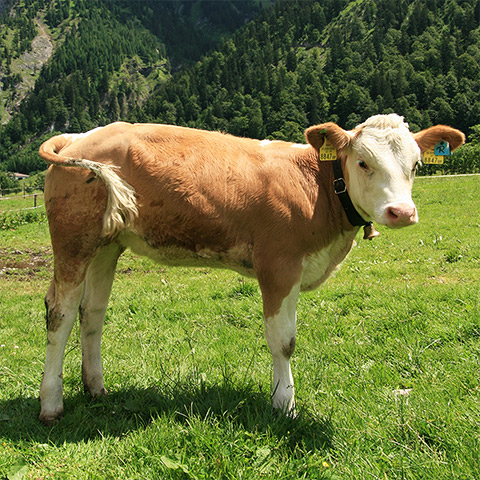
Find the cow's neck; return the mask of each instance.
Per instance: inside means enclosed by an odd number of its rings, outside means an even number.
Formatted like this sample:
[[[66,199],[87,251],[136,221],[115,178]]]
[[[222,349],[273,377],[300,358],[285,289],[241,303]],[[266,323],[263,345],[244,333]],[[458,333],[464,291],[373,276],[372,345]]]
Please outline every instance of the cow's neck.
[[[347,217],[352,226],[366,226],[371,224],[371,222],[367,221],[362,217],[353,204],[348,191],[343,171],[341,157],[332,162],[334,176],[334,180],[333,184],[335,193],[340,201]]]
[[[309,183],[311,191],[309,196],[313,204],[312,209],[314,213],[312,220],[312,237],[313,241],[311,251],[317,251],[326,248],[340,236],[347,235],[348,237],[352,236],[352,241],[359,229],[359,226],[354,226],[350,223],[343,207],[334,190],[334,175],[331,162],[318,162],[318,154],[312,149],[299,162],[304,170],[304,175],[310,179]]]

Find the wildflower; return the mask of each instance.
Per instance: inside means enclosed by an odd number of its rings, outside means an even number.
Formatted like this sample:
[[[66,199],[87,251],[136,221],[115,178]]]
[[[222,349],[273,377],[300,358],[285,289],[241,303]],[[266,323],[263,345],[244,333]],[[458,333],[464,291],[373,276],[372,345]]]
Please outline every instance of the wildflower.
[[[412,390],[411,388],[409,389],[398,389],[393,391],[394,395],[398,398],[400,396],[408,397],[410,394]]]
[[[329,462],[323,461],[322,464],[324,468],[329,468],[330,465],[327,463]]]

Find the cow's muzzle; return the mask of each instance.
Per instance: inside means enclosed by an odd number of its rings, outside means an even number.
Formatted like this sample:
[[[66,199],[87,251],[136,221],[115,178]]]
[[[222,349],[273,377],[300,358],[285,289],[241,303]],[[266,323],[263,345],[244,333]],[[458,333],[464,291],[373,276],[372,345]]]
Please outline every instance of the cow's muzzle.
[[[391,205],[386,208],[386,212],[385,214],[388,222],[388,226],[394,228],[398,228],[408,226],[414,224],[418,222],[418,216],[416,208],[414,205],[406,204],[394,204],[396,205]]]

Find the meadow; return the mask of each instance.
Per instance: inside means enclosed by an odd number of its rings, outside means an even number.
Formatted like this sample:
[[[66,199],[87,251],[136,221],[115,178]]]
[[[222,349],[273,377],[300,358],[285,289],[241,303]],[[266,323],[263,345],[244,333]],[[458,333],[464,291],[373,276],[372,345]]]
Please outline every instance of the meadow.
[[[83,392],[80,373],[81,351],[77,324],[66,350],[64,373],[65,414],[62,421],[48,428],[38,422],[39,404],[37,399],[43,367],[46,336],[43,300],[53,271],[46,218],[30,223],[7,224],[0,232],[0,479],[72,479],[408,479],[480,480],[480,176],[448,178],[418,178],[413,193],[420,213],[420,224],[399,231],[377,227],[382,236],[370,242],[361,239],[336,275],[317,291],[302,294],[299,302],[297,348],[292,359],[298,414],[293,420],[276,414],[271,407],[271,359],[263,334],[260,294],[256,283],[226,270],[167,268],[126,252],[120,259],[104,328],[103,357],[107,397],[95,401]]]

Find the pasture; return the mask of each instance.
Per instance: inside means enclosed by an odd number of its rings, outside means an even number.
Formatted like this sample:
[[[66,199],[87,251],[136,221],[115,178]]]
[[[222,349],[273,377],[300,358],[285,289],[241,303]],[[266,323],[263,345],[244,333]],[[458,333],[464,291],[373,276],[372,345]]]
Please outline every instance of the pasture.
[[[50,281],[52,267],[47,224],[45,220],[0,230],[0,478],[14,479],[178,479],[408,479],[480,480],[480,176],[449,178],[417,178],[413,191],[420,216],[420,224],[397,231],[377,227],[382,236],[369,243],[361,239],[336,275],[317,291],[301,294],[298,309],[297,348],[292,359],[298,414],[294,420],[278,416],[271,408],[271,357],[264,338],[260,294],[256,283],[227,270],[167,268],[126,252],[120,259],[107,314],[103,340],[103,363],[108,397],[94,401],[83,392],[78,324],[67,345],[64,372],[65,415],[62,421],[48,429],[38,422],[38,395],[44,359],[46,336],[43,299]]]

